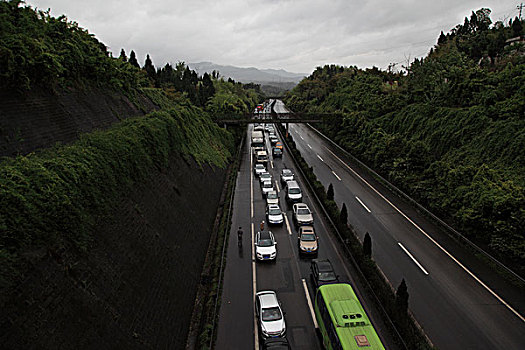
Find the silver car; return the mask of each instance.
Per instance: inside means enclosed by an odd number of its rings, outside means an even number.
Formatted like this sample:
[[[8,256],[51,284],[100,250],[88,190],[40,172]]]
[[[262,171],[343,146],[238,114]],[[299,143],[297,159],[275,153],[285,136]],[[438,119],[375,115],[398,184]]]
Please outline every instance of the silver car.
[[[273,182],[271,180],[267,180],[267,181],[262,182],[261,187],[261,189],[263,197],[265,197],[267,194],[268,193],[275,190],[273,186]]]
[[[302,203],[297,203],[293,205],[293,218],[294,222],[297,226],[304,225],[312,225],[313,223],[313,216],[309,208],[306,204]]]
[[[279,203],[279,199],[277,191],[271,191],[267,193],[266,197],[266,201],[267,205],[274,204],[278,205]]]
[[[281,305],[274,291],[261,291],[256,293],[255,304],[256,316],[258,320],[258,325],[262,338],[279,337],[283,337],[286,333],[286,325],[283,312],[282,313]]]
[[[256,164],[254,168],[254,173],[256,176],[260,176],[260,174],[267,172],[267,171],[264,165],[262,164]]]
[[[289,181],[293,181],[294,180],[294,176],[293,172],[289,169],[283,169],[280,176],[280,180],[282,185],[287,185],[285,184]]]
[[[268,224],[275,225],[282,225],[284,220],[284,218],[281,210],[279,206],[275,204],[267,205],[266,214]]]
[[[261,173],[259,176],[259,180],[261,184],[265,181],[272,181],[272,177],[270,173],[266,172],[265,173]]]

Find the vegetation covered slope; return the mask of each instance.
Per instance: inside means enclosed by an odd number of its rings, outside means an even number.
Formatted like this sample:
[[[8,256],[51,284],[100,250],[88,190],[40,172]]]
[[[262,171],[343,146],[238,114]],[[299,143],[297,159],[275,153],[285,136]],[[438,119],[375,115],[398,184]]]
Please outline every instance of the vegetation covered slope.
[[[55,18],[44,12],[21,6],[21,1],[0,1],[0,89],[15,89],[21,91],[36,89],[52,89],[58,94],[65,90],[101,87],[109,88],[133,98],[137,94],[144,94],[159,107],[158,111],[113,125],[110,129],[82,135],[78,141],[70,145],[61,145],[24,156],[1,159],[0,164],[0,262],[0,285],[12,285],[23,279],[24,255],[27,251],[70,244],[80,250],[89,250],[89,243],[94,237],[90,230],[100,215],[104,215],[117,198],[127,193],[130,187],[145,179],[152,169],[166,169],[170,154],[179,153],[203,163],[223,167],[228,163],[235,139],[229,131],[218,128],[207,111],[246,113],[255,107],[258,97],[257,91],[232,81],[226,82],[218,79],[218,75],[201,77],[181,63],[174,68],[169,65],[156,70],[148,56],[142,69],[135,60],[124,57],[114,58],[96,38],[63,16]]]
[[[404,72],[382,71],[375,68],[362,70],[352,67],[327,66],[317,69],[288,94],[285,102],[294,110],[300,112],[337,112],[339,116],[322,125],[321,129],[337,142],[437,213],[452,220],[459,230],[514,266],[520,273],[524,274],[525,244],[524,234],[525,222],[525,63],[523,40],[519,43],[524,22],[516,19],[507,24],[499,22],[492,25],[488,9],[480,9],[446,35],[442,33],[435,48],[425,58],[417,59],[408,66]],[[516,38],[514,44],[506,43],[509,38]]]

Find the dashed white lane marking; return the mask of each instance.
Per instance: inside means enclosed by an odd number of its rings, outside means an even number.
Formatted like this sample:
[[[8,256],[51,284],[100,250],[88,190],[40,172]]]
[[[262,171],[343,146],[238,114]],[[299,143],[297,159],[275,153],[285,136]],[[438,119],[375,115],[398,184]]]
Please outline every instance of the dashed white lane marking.
[[[510,305],[505,301],[495,292],[482,281],[473,273],[429,235],[412,220],[392,203],[376,189],[371,185],[354,170],[349,166],[329,149],[325,147],[329,152],[364,183],[370,188],[393,208],[433,243],[443,252],[451,259],[461,268],[499,301],[504,305],[522,321],[525,322],[525,317],[518,312]]]
[[[430,274],[423,268],[423,267],[413,256],[399,241],[398,244],[404,251],[414,262],[423,272],[426,275]]]
[[[275,182],[276,188],[278,193],[279,191],[280,193],[279,185],[277,180],[274,180]]]
[[[355,196],[356,200],[370,213],[371,211],[362,201],[359,197]]]
[[[309,144],[306,145],[311,149],[312,149],[311,145]]]
[[[321,155],[320,157],[317,153],[317,157],[323,162],[325,161],[321,158]]]
[[[332,173],[340,182],[341,180],[341,179],[333,170]]]
[[[302,140],[303,140],[305,139],[301,136],[303,135],[299,135]]]
[[[306,281],[303,277],[302,282],[303,286],[308,305],[315,328],[317,329],[319,328],[318,324],[316,320],[315,313],[313,308],[312,303],[308,290],[306,282]]]
[[[286,226],[290,236],[291,234],[292,236],[292,233],[288,219],[287,215],[284,212],[283,214],[285,221]]]
[[[273,161],[270,161],[271,168],[273,169],[274,168]]]

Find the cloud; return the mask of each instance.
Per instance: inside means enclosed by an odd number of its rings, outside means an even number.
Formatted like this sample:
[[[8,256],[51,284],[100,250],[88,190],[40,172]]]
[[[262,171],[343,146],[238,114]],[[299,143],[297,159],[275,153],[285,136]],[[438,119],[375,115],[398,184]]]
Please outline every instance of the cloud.
[[[132,48],[142,62],[148,52],[157,67],[166,63],[210,61],[214,63],[247,67],[270,68],[309,73],[317,66],[329,63],[366,67],[377,66],[384,69],[390,62],[402,62],[407,58],[425,55],[436,42],[441,30],[447,32],[472,12],[482,7],[489,7],[499,16],[492,20],[500,19],[506,15],[514,15],[515,2],[511,0],[466,0],[462,1],[450,0],[425,1],[421,0],[332,0],[328,1],[310,0],[182,0],[175,1],[103,0],[78,1],[65,0],[28,0],[29,5],[43,9],[51,8],[51,13],[55,16],[65,14],[95,35],[117,55],[123,47],[128,53]]]

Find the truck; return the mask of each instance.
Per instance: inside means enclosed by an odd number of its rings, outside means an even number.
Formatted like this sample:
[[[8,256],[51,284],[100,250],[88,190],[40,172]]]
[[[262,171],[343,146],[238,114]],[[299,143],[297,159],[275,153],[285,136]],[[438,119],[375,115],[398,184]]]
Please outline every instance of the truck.
[[[254,155],[256,155],[258,151],[265,151],[264,135],[263,131],[253,131],[251,137],[251,144],[253,151]]]

